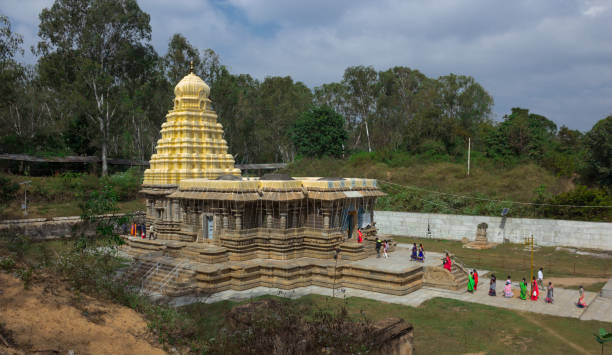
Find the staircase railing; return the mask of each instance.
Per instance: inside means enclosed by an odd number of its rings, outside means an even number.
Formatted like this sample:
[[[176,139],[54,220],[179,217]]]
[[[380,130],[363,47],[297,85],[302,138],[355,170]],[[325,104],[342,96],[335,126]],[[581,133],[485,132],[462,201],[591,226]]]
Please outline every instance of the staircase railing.
[[[158,288],[159,292],[162,294],[165,287],[173,278],[177,276],[180,269],[185,265],[189,264],[189,262],[179,262],[166,276],[166,277],[159,282],[160,286]]]
[[[160,262],[157,262],[144,274],[142,279],[141,280],[141,292],[144,288],[144,286],[147,280],[153,275],[159,271]]]

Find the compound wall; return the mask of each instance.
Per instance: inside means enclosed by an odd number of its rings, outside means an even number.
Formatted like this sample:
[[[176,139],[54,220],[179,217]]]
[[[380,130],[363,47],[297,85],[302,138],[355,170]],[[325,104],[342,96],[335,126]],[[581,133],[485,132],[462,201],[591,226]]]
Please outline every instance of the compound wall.
[[[380,233],[396,235],[411,236],[424,238],[428,237],[442,239],[460,240],[466,238],[471,241],[475,239],[477,225],[483,222],[488,223],[487,236],[490,242],[501,243],[505,240],[514,243],[521,243],[524,237],[534,236],[537,244],[545,246],[566,246],[573,247],[612,250],[612,223],[544,219],[510,218],[478,216],[435,214],[403,212],[375,211],[374,218],[377,227]]]

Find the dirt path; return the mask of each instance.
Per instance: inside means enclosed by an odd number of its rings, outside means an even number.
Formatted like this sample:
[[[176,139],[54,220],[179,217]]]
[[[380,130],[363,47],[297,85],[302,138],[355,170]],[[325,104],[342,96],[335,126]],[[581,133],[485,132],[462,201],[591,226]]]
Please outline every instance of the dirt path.
[[[547,331],[551,335],[558,339],[563,343],[569,346],[578,352],[584,354],[588,355],[590,354],[587,350],[580,346],[574,343],[569,341],[565,338],[549,327],[539,322],[534,315],[526,312],[521,312],[521,315],[527,320],[533,324]]]
[[[34,284],[29,290],[24,290],[22,282],[11,275],[0,273],[0,330],[12,349],[7,349],[0,341],[0,353],[33,353],[41,351],[67,353],[71,350],[76,354],[166,354],[163,350],[150,344],[156,342],[148,330],[145,320],[137,313],[129,308],[103,302],[83,295],[78,300],[62,283],[52,284],[44,282]]]

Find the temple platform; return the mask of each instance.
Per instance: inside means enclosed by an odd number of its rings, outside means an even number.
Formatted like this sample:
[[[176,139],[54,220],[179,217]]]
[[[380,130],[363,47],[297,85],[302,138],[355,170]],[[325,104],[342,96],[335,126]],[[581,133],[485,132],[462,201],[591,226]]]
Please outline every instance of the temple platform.
[[[241,291],[258,287],[266,287],[287,290],[301,287],[314,286],[333,288],[349,288],[395,295],[406,295],[419,289],[423,286],[424,263],[409,261],[409,251],[402,248],[390,253],[390,258],[376,257],[375,252],[361,260],[343,260],[341,251],[337,259],[323,259],[308,257],[300,257],[284,260],[264,258],[254,258],[247,260],[230,260],[224,256],[224,248],[213,245],[197,248],[201,251],[197,257],[188,249],[179,253],[172,251],[177,242],[167,241],[143,240],[129,238],[131,242],[137,242],[138,247],[128,246],[126,251],[133,256],[135,261],[127,276],[148,291],[174,297],[190,294],[199,295],[211,294],[227,290]],[[207,254],[209,259],[204,262],[201,258],[201,253]]]

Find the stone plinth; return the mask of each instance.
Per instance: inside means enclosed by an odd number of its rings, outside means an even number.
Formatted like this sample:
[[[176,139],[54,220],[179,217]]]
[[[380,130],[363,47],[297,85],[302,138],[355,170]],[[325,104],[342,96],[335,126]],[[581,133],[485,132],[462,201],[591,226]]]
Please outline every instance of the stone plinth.
[[[487,223],[481,222],[483,223],[478,224],[477,229],[475,240],[463,245],[464,248],[477,249],[489,249],[494,247],[498,244],[494,243],[489,243],[487,237],[487,230],[488,226]]]

